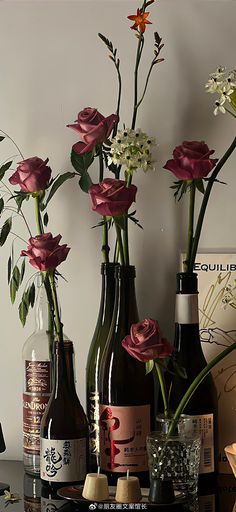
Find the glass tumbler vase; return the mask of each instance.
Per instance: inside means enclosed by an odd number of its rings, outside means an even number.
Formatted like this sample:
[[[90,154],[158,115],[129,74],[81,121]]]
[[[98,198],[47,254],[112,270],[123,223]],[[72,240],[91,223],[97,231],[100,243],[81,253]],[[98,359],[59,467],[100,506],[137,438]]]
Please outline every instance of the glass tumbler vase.
[[[194,422],[192,417],[183,415],[173,429],[173,419],[169,419],[162,417],[157,417],[157,430],[150,433],[147,437],[147,448],[151,487],[161,487],[155,485],[157,481],[171,484],[175,494],[182,493],[180,495],[193,496],[197,493],[198,487],[198,478],[199,470],[201,441],[200,436],[196,430]]]

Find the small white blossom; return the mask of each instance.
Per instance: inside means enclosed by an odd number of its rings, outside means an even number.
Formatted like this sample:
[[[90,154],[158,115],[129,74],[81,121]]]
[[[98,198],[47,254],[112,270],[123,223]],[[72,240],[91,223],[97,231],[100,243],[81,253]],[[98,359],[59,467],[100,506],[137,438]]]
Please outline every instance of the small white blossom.
[[[156,144],[155,138],[148,137],[147,134],[138,129],[138,130],[127,129],[118,131],[116,137],[112,139],[112,143],[110,149],[110,154],[108,158],[108,164],[112,163],[125,166],[127,171],[131,173],[141,168],[144,172],[153,169],[154,162],[152,160],[151,148]]]
[[[205,86],[206,92],[213,93],[218,93],[219,97],[215,104],[214,115],[217,115],[219,112],[224,113],[227,111],[224,105],[226,101],[227,102],[231,103],[231,96],[236,90],[236,71],[234,70],[227,72],[225,67],[219,67],[216,72],[209,74],[209,79]]]
[[[214,113],[215,116],[220,112],[224,114],[226,113],[226,110],[224,106],[225,100],[225,98],[221,99],[223,100],[218,100],[215,102],[215,106]]]

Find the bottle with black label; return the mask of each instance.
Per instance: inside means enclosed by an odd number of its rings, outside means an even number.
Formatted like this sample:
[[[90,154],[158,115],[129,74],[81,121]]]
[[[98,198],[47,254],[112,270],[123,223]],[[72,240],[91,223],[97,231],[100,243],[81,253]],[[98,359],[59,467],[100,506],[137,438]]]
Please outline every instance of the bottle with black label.
[[[113,317],[111,327],[102,358],[99,379],[99,397],[100,403],[99,407],[100,427],[100,462],[102,472],[108,475],[109,483],[115,485],[118,477],[125,475],[128,469],[131,474],[138,476],[143,486],[148,486],[149,482],[147,454],[146,449],[146,437],[152,428],[151,423],[153,419],[153,405],[154,397],[152,373],[145,375],[145,364],[130,356],[120,343],[129,334],[131,325],[138,322],[138,313],[135,292],[135,268],[131,266],[121,266],[115,269],[116,281],[116,293]]]
[[[87,413],[89,424],[90,433],[89,454],[89,470],[93,472],[97,471],[99,464],[99,391],[98,380],[100,364],[111,323],[114,306],[115,292],[115,277],[114,273],[116,264],[110,263],[102,263],[101,269],[102,279],[102,287],[99,312],[95,329],[88,355],[86,369],[86,383],[87,405]]]
[[[38,293],[35,311],[35,331],[26,341],[23,347],[23,450],[24,468],[29,474],[39,475],[40,469],[40,425],[43,414],[49,400],[52,388],[52,364],[50,352],[50,337],[48,331],[48,303],[45,288],[43,284],[39,284],[38,289]]]
[[[198,298],[198,286],[196,273],[183,273],[177,273],[177,286],[175,320],[175,337],[174,341],[175,357],[179,365],[185,368],[187,375],[186,379],[180,377],[176,375],[173,377],[170,398],[170,405],[172,410],[175,410],[181,399],[190,385],[201,370],[205,367],[207,363],[202,350],[199,333]],[[215,385],[211,374],[209,374],[197,389],[185,409],[184,413],[193,416],[193,420],[201,433],[202,441],[199,484],[200,489],[212,482],[213,484],[216,470],[217,460],[217,394]]]
[[[49,484],[52,488],[56,488],[73,483],[83,483],[87,472],[88,452],[88,424],[87,419],[76,392],[74,380],[73,357],[73,345],[71,341],[65,341],[63,342],[54,342],[54,381],[52,393],[41,423],[40,462],[40,475],[44,485]]]

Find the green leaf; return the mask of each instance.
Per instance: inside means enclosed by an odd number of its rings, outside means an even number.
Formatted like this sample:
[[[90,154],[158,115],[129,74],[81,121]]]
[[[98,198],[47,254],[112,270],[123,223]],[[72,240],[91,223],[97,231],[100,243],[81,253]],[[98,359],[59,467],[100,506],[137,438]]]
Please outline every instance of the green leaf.
[[[20,285],[22,282],[24,277],[25,271],[25,257],[22,262],[20,276]]]
[[[44,215],[43,220],[44,226],[47,227],[49,219],[47,211]]]
[[[0,246],[3,246],[11,230],[12,226],[12,217],[9,217],[4,223],[0,233]]]
[[[93,183],[87,171],[84,171],[84,172],[79,181],[79,185],[82,190],[87,193],[88,193],[89,188]]]
[[[150,360],[145,363],[146,371],[146,375],[152,371],[154,366],[154,361],[152,360]]]
[[[29,290],[29,301],[32,308],[33,308],[35,300],[35,286],[33,282]]]
[[[72,165],[77,172],[81,175],[90,167],[94,159],[94,150],[85,154],[81,155],[77,153],[72,149],[71,154],[71,161]]]
[[[8,284],[10,283],[11,273],[12,264],[12,260],[11,255],[8,260]]]
[[[17,291],[17,287],[15,282],[12,276],[10,283],[10,296],[12,304],[15,302],[16,294]]]
[[[3,198],[0,198],[0,214],[1,214],[4,208],[4,202]]]
[[[22,297],[22,300],[19,306],[19,316],[22,324],[24,327],[28,313],[28,309],[29,309],[26,303]]]
[[[4,164],[0,167],[0,181],[2,180],[4,176],[6,171],[10,168],[13,162],[14,161],[10,161]]]
[[[6,138],[4,136],[0,136],[0,142],[1,142]]]
[[[204,184],[202,179],[198,179],[200,180],[195,180],[195,185],[198,190],[199,190],[203,195],[205,191],[204,187]]]
[[[59,176],[53,183],[51,187],[45,203],[41,205],[41,210],[44,210],[48,204],[50,200],[51,200],[55,193],[62,184],[69,179],[73,178],[75,175],[75,173],[67,172]]]
[[[16,264],[13,270],[12,278],[13,278],[17,287],[17,291],[18,290],[20,283],[20,273],[19,269],[17,265]]]
[[[174,375],[175,374],[184,379],[188,378],[187,377],[187,373],[184,367],[180,366],[177,362],[173,360],[172,362],[174,371]]]

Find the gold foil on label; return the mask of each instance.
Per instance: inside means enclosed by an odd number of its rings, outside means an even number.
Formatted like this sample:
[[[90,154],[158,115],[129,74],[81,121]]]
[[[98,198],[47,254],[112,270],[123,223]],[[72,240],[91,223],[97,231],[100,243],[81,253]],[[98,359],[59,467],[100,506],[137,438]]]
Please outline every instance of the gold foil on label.
[[[142,472],[148,470],[148,466],[146,446],[146,438],[150,430],[150,405],[136,406],[124,406],[100,405],[99,409],[100,413],[100,463],[103,470],[115,472],[125,472],[129,470],[133,472]]]
[[[99,452],[99,394],[96,392],[90,392],[89,397],[89,433],[90,453],[98,456]]]
[[[198,294],[177,294],[176,297],[175,318],[175,322],[181,324],[199,324],[198,301]]]

